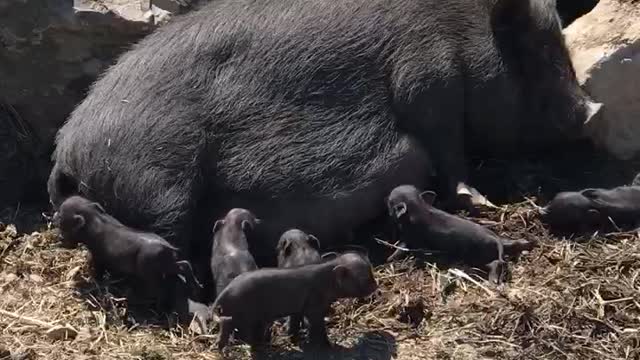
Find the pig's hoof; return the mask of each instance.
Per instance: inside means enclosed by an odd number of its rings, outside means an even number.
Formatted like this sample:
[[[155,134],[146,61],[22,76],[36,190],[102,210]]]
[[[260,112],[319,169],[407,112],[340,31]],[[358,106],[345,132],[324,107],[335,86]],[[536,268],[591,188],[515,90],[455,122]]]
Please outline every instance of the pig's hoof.
[[[456,190],[456,197],[461,207],[462,208],[469,211],[471,213],[477,213],[479,209],[484,208],[499,208],[491,202],[483,195],[474,188],[463,183],[459,183]]]

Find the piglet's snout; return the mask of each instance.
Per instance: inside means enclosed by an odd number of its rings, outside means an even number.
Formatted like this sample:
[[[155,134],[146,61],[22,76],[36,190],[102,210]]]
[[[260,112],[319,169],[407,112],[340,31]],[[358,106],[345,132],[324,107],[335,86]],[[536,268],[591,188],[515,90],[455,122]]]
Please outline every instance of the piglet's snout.
[[[60,217],[60,212],[58,211],[56,211],[51,217],[47,219],[47,220],[51,221],[54,225],[59,225]]]
[[[366,295],[364,296],[369,296],[376,292],[378,289],[378,283],[376,279],[374,277],[372,280],[368,282],[368,284],[367,288],[365,292]]]
[[[375,293],[378,289],[378,285],[377,282],[373,281],[375,282],[371,285],[370,290],[370,294],[371,294]]]

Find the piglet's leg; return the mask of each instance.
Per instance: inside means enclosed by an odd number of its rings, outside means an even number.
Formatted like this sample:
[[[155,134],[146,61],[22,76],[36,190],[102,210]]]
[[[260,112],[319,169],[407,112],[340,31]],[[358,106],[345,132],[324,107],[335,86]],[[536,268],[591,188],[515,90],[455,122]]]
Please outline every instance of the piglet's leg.
[[[302,316],[298,315],[293,315],[289,317],[288,332],[293,342],[297,342],[299,340],[299,336],[300,326],[303,319]]]
[[[505,254],[510,256],[514,256],[519,254],[524,251],[530,251],[536,246],[535,242],[522,239],[516,240],[506,239],[502,239],[502,243],[504,247]]]
[[[97,261],[93,256],[91,259],[91,265],[93,269],[93,274],[94,278],[96,281],[100,281],[104,279],[106,271],[106,266],[99,261]]]
[[[503,283],[506,276],[507,270],[507,263],[502,260],[494,260],[486,265],[488,272],[488,278],[490,282],[497,284]]]
[[[252,334],[251,338],[250,345],[255,349],[261,345],[270,342],[271,338],[270,327],[270,323],[260,322],[256,322],[252,328]]]
[[[217,346],[220,351],[227,345],[230,337],[233,330],[233,325],[232,318],[221,318],[219,323],[220,327],[219,337],[218,341]]]
[[[331,344],[328,338],[324,317],[327,312],[326,309],[314,309],[306,314],[310,326],[309,333],[310,341],[313,345],[330,347]]]

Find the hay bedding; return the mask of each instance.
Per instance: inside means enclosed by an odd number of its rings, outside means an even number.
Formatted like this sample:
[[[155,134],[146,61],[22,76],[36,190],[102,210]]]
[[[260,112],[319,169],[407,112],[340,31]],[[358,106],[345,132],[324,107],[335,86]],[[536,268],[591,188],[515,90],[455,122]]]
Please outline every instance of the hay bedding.
[[[290,344],[281,325],[274,326],[274,343],[260,357],[276,359],[301,359],[312,355],[321,359],[640,359],[640,244],[635,233],[598,235],[569,240],[552,238],[532,214],[533,206],[524,202],[486,213],[478,220],[507,237],[536,239],[540,246],[511,265],[512,278],[504,287],[495,287],[466,269],[439,269],[428,263],[422,266],[410,259],[376,268],[381,291],[370,299],[343,301],[335,305],[328,325],[331,339],[341,345],[335,352],[320,354],[303,350]],[[168,330],[154,324],[133,324],[127,317],[127,299],[110,294],[117,283],[109,282],[100,287],[92,281],[86,259],[86,250],[68,250],[58,247],[55,230],[49,229],[28,235],[19,235],[13,226],[0,225],[0,358],[29,359],[221,359],[213,347],[217,336],[198,336],[180,328]],[[246,346],[236,344],[225,351],[226,357],[236,359],[251,358]]]

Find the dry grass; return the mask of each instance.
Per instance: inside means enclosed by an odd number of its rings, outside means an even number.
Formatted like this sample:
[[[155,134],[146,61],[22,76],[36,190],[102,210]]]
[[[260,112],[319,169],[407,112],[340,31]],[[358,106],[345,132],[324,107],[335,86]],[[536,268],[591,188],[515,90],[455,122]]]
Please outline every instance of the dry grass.
[[[478,277],[467,279],[457,270],[439,270],[432,265],[419,266],[412,259],[376,268],[382,291],[369,299],[336,303],[329,325],[331,338],[342,346],[334,352],[320,355],[291,346],[279,326],[273,345],[262,357],[298,359],[313,354],[317,358],[368,359],[640,359],[640,243],[634,233],[586,237],[580,241],[552,238],[531,214],[531,205],[523,203],[485,214],[483,222],[506,236],[539,240],[539,247],[512,265],[512,279],[499,289]],[[157,327],[129,324],[126,318],[126,299],[109,296],[109,287],[98,287],[90,279],[84,251],[62,249],[57,244],[52,230],[26,235],[16,235],[14,228],[0,226],[0,310],[58,325],[70,324],[78,333],[75,339],[55,340],[46,334],[46,326],[36,326],[0,313],[0,359],[4,348],[25,358],[80,359],[216,359],[221,357],[213,348],[215,337],[198,337],[178,328],[170,331]],[[236,359],[251,358],[246,347],[238,345],[226,352],[227,357]]]

